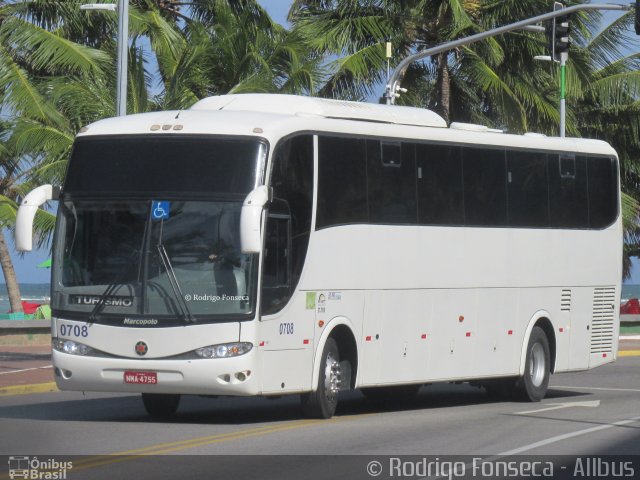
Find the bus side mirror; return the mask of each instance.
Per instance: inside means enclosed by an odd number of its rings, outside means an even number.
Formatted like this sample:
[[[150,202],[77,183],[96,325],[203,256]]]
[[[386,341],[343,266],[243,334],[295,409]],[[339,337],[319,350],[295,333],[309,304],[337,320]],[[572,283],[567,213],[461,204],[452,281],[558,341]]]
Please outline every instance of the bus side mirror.
[[[61,188],[47,184],[36,188],[27,194],[22,201],[17,212],[15,232],[15,245],[17,250],[21,252],[32,251],[33,231],[33,221],[39,207],[49,200],[58,200]]]
[[[272,191],[269,187],[262,185],[250,192],[243,203],[240,220],[240,241],[242,253],[259,253],[262,247],[262,237],[261,233],[262,215],[265,205],[272,199]]]

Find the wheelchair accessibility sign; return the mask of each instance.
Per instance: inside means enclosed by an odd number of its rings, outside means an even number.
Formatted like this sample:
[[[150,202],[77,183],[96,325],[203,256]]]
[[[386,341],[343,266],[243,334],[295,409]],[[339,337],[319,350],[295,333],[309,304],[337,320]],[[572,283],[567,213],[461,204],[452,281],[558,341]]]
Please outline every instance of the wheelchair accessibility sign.
[[[153,200],[152,203],[152,219],[156,221],[169,219],[170,215],[170,201],[157,201]]]

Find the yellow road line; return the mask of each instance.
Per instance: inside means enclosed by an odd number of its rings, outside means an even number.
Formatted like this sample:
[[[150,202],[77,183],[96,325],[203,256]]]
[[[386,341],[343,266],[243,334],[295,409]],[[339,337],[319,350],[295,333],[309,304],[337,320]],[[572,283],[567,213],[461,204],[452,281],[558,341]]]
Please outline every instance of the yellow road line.
[[[623,357],[640,356],[640,350],[623,350],[618,352],[618,356]]]
[[[46,383],[23,385],[10,386],[4,387],[0,387],[0,396],[22,395],[25,394],[41,393],[57,391],[57,387],[55,381]]]
[[[226,442],[246,439],[264,435],[313,426],[321,426],[343,421],[354,418],[362,418],[373,414],[364,414],[355,416],[335,417],[329,420],[302,420],[274,426],[266,426],[214,435],[173,442],[163,443],[142,448],[125,451],[102,456],[95,456],[78,462],[74,462],[72,472],[89,469],[136,459],[140,456],[158,455],[178,452],[178,451]]]

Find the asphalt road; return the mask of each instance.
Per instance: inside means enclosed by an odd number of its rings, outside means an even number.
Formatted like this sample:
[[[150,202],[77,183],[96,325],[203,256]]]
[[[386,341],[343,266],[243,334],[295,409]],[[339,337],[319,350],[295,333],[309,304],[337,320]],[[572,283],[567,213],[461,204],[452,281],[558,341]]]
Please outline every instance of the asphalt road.
[[[487,458],[506,455],[569,456],[640,455],[640,357],[631,356],[591,371],[553,376],[548,396],[541,403],[496,402],[490,400],[483,390],[465,385],[434,385],[423,388],[415,400],[396,405],[374,406],[356,391],[342,395],[336,416],[330,420],[305,420],[300,415],[297,396],[273,400],[254,398],[213,399],[184,396],[175,420],[167,423],[151,421],[146,415],[138,396],[71,392],[58,392],[0,397],[0,455],[37,457],[41,460],[86,454],[88,458],[73,457],[76,465],[66,478],[133,478],[132,471],[137,478],[187,478],[200,472],[196,467],[206,468],[209,478],[344,478],[370,478],[365,469],[370,461],[380,459],[383,470],[381,478],[391,477],[389,455],[440,456],[463,455]],[[9,478],[4,467],[0,463],[0,479]],[[640,478],[640,460],[633,475]],[[100,455],[118,455],[113,457],[95,457]]]

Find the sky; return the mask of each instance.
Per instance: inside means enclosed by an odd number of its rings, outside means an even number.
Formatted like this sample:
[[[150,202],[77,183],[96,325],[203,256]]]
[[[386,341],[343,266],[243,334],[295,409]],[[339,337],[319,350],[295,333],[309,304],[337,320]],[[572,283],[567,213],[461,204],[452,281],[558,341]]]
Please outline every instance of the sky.
[[[13,236],[10,232],[5,230],[5,235],[14,265],[19,283],[48,283],[50,280],[50,269],[45,269],[37,268],[37,265],[47,259],[50,255],[49,249],[37,250],[21,255],[15,250],[13,242]],[[291,0],[258,0],[260,4],[264,7],[274,20],[282,24],[286,24],[286,19],[289,8],[292,2]],[[633,261],[632,278],[624,283],[633,284],[640,284],[640,260],[634,257]],[[0,278],[0,283],[4,282],[4,278]]]

